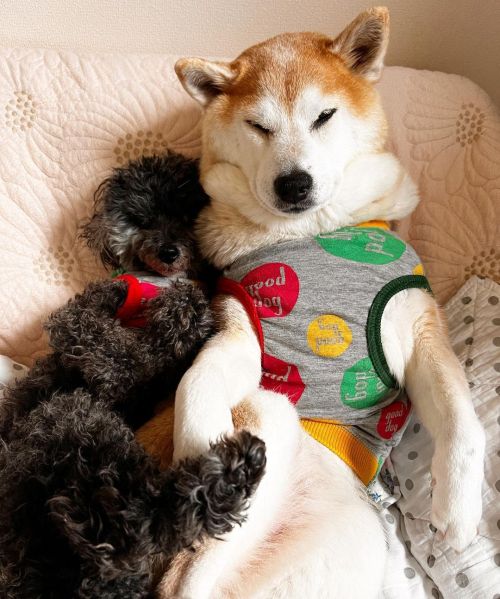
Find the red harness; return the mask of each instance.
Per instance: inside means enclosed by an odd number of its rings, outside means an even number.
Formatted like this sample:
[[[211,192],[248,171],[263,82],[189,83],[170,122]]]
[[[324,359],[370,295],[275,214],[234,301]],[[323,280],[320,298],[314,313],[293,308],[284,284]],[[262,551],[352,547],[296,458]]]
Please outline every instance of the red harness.
[[[144,315],[144,311],[148,301],[154,298],[159,294],[161,287],[148,282],[141,281],[134,276],[129,274],[124,274],[116,277],[116,280],[121,280],[127,283],[128,287],[126,299],[122,306],[117,310],[117,316],[125,327],[144,328],[147,323],[146,317]]]

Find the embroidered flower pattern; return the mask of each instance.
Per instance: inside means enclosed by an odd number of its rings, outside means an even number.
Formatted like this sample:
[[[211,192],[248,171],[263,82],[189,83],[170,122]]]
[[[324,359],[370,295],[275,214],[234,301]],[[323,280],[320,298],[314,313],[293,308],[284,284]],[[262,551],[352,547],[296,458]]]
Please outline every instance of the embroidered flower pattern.
[[[5,106],[5,124],[14,132],[24,131],[33,127],[36,118],[37,110],[37,102],[34,100],[32,95],[25,91],[15,91],[12,97]]]
[[[426,176],[435,181],[444,181],[447,193],[455,194],[466,183],[475,186],[480,186],[500,176],[500,121],[497,111],[488,96],[474,84],[466,79],[456,76],[447,75],[447,85],[441,85],[443,74],[426,72],[408,78],[408,111],[404,118],[404,124],[407,128],[407,139],[412,145],[411,156],[414,160],[427,162]]]
[[[130,160],[145,155],[162,154],[169,150],[178,152],[191,157],[199,154],[201,112],[198,106],[189,100],[178,84],[166,85],[164,81],[146,79],[142,81],[127,81],[126,85],[108,85],[100,82],[99,88],[87,89],[81,111],[76,111],[67,122],[64,129],[65,148],[64,155],[64,171],[69,174],[71,182],[85,181],[85,187],[90,192],[109,172],[110,168],[126,164]]]
[[[462,284],[473,275],[500,281],[500,186],[492,185],[488,188],[473,188],[465,185],[461,191],[451,197],[425,186],[422,190],[425,199],[421,202],[412,218],[409,233],[411,241],[425,264],[425,271],[430,280],[435,294],[441,303],[447,301]]]
[[[65,98],[70,97],[78,88],[76,81],[68,76],[68,68],[57,52],[47,51],[42,59],[41,55],[27,49],[4,50],[2,58],[6,67],[0,68],[0,138],[2,142],[2,150],[0,154],[0,166],[4,174],[8,168],[3,165],[16,164],[25,165],[33,175],[41,179],[57,177],[60,171],[60,144],[64,122],[68,113],[61,109]]]
[[[90,253],[78,240],[78,221],[73,210],[66,210],[64,203],[57,204],[52,193],[41,181],[26,179],[13,182],[0,181],[0,253],[2,257],[2,267],[0,271],[0,354],[9,355],[26,363],[46,350],[46,340],[43,334],[42,323],[51,312],[80,290],[90,281],[102,276],[103,270]]]
[[[75,259],[71,255],[64,247],[60,246],[56,248],[50,247],[46,250],[42,250],[39,255],[33,262],[33,267],[35,274],[50,284],[61,286],[69,284],[71,274],[75,263]]]

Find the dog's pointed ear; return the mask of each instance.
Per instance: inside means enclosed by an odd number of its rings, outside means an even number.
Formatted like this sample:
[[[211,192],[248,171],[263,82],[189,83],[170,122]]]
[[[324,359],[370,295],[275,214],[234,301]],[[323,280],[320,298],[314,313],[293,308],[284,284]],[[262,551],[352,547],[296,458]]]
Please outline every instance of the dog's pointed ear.
[[[377,7],[366,10],[355,18],[332,43],[331,51],[340,56],[348,67],[353,71],[371,82],[375,82],[380,78],[382,71],[389,38],[389,10],[385,7]]]
[[[175,71],[180,81],[187,92],[196,100],[204,106],[208,105],[210,101],[229,87],[236,77],[237,71],[228,63],[210,61],[198,58],[184,58],[177,61],[175,65]]]

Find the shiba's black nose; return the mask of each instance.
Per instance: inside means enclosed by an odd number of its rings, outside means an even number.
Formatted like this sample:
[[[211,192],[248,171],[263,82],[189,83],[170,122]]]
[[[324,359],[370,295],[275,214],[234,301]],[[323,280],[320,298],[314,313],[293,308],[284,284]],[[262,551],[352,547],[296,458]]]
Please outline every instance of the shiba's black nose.
[[[167,264],[173,263],[178,257],[180,253],[178,248],[175,246],[166,246],[160,250],[158,255],[161,261]]]
[[[307,172],[295,170],[286,175],[282,175],[276,178],[274,182],[274,190],[279,199],[288,204],[296,204],[306,199],[307,199],[313,185],[313,179]]]

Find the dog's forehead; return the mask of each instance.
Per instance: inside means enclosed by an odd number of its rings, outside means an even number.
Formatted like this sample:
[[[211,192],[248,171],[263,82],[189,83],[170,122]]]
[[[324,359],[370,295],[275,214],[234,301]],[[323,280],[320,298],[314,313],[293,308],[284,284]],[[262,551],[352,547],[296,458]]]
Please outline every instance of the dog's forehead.
[[[274,98],[281,108],[291,114],[294,110],[297,102],[307,88],[315,87],[327,95],[342,95],[356,112],[363,113],[372,101],[373,93],[369,84],[348,70],[340,57],[331,52],[332,40],[324,35],[312,33],[297,33],[295,34],[283,34],[251,47],[242,53],[232,64],[239,74],[225,96],[224,101],[226,111],[232,115],[235,109],[256,107],[263,98]]]

